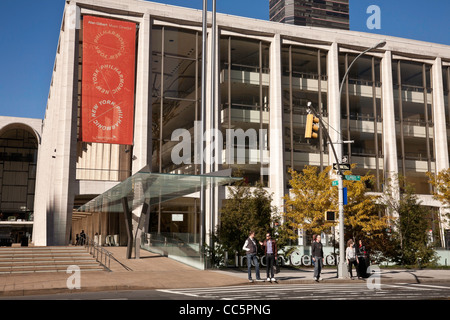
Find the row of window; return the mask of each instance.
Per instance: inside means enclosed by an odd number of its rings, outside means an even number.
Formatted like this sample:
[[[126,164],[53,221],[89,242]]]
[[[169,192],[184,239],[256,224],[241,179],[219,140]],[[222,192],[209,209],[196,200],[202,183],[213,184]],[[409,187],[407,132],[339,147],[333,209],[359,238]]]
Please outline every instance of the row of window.
[[[151,80],[152,144],[152,169],[156,172],[171,172],[198,173],[198,165],[174,165],[170,152],[175,143],[171,139],[172,131],[181,128],[193,131],[194,122],[201,119],[201,67],[202,63],[201,32],[166,26],[153,26],[151,36]],[[269,128],[270,116],[269,94],[270,64],[270,43],[265,41],[225,35],[220,37],[218,60],[219,98],[217,111],[221,120],[220,127],[226,139],[225,130],[234,128],[253,129],[259,134],[260,130]],[[324,165],[328,147],[324,139],[307,140],[303,137],[307,102],[311,101],[326,119],[329,112],[327,102],[328,83],[326,50],[286,44],[282,46],[281,57],[284,122],[284,146],[287,153],[285,165],[300,169],[306,164]],[[397,146],[400,170],[418,172],[408,161],[424,161],[429,163],[434,160],[432,126],[433,128],[431,65],[417,62],[393,60],[393,77],[396,120],[398,124]],[[341,97],[342,133],[355,142],[347,147],[346,153],[357,160],[366,157],[383,158],[381,123],[383,119],[381,101],[381,58],[366,55],[359,58],[350,71]],[[243,169],[254,181],[265,182],[268,178],[263,174],[266,164],[260,161],[256,164],[245,165]],[[343,52],[339,54],[339,69],[341,80],[346,69],[357,55]],[[447,124],[450,125],[448,100],[449,82],[449,67],[443,67],[447,107],[446,112]],[[319,154],[317,161],[308,156],[298,156],[297,153]],[[381,183],[383,169],[373,165],[376,170]],[[416,132],[411,132],[411,126],[423,128]],[[267,141],[263,146],[267,150],[271,149]],[[226,165],[234,166],[234,162],[227,161]]]

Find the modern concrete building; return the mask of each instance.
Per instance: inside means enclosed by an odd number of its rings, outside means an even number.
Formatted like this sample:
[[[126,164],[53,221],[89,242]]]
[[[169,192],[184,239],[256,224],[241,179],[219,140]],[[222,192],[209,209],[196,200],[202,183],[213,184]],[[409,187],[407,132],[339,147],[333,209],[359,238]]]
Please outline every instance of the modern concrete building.
[[[338,29],[349,30],[349,0],[294,0],[269,0],[269,13],[270,21],[273,21],[296,25],[316,27],[334,28]]]
[[[436,172],[449,167],[450,91],[450,46],[359,32],[299,26],[217,14],[216,59],[211,59],[213,41],[210,15],[205,56],[202,51],[202,11],[136,0],[68,0],[64,12],[45,118],[40,136],[32,136],[40,144],[37,165],[32,242],[36,245],[67,245],[83,230],[102,244],[127,244],[127,229],[122,211],[89,212],[78,209],[89,201],[128,180],[148,165],[146,170],[155,174],[179,174],[200,175],[203,164],[197,157],[198,141],[210,129],[217,129],[213,145],[216,158],[213,166],[204,165],[205,173],[231,168],[243,170],[249,183],[261,182],[273,195],[274,205],[282,209],[282,198],[288,191],[288,167],[300,170],[306,165],[314,165],[322,168],[336,162],[324,138],[306,140],[304,136],[307,103],[311,102],[324,117],[333,143],[341,138],[355,141],[338,150],[338,157],[348,156],[350,162],[358,164],[353,174],[373,173],[377,179],[369,188],[374,192],[382,192],[385,180],[400,173],[415,185],[422,204],[435,208],[430,227],[439,232],[442,247],[449,225],[441,223],[442,205],[432,198],[426,172]],[[208,235],[217,223],[221,202],[228,197],[227,187],[214,185],[213,192],[205,192],[204,220],[200,211],[202,203],[198,192],[151,205],[144,224],[143,245],[157,247],[157,243],[174,244],[174,256],[180,242],[197,253],[202,230]],[[131,143],[115,143],[115,130],[131,117]],[[341,96],[339,87],[346,69],[357,55],[382,41],[387,44],[362,56],[352,67]],[[97,132],[105,134],[93,142],[86,139],[84,128],[97,120]],[[202,103],[202,58],[207,59],[205,99]],[[245,139],[233,146],[230,142],[239,132],[249,134],[248,145]],[[113,66],[117,59],[133,57],[126,68]],[[95,92],[99,101],[87,106],[88,92]],[[129,94],[119,102],[113,102],[123,87]],[[89,64],[97,55],[100,62],[91,70]],[[139,217],[134,223],[133,235],[141,226]],[[100,45],[107,38],[118,47]],[[145,210],[141,207],[132,212],[137,217]],[[99,114],[114,112],[109,118],[100,118]],[[181,140],[192,148],[180,149]]]

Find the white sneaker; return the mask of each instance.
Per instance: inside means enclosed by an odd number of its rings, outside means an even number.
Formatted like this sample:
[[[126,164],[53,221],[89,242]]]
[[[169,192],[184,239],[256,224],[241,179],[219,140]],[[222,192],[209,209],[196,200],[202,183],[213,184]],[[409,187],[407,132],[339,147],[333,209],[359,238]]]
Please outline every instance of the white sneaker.
[[[318,280],[318,281],[322,281],[323,280],[320,276]]]
[[[276,282],[276,279],[275,278],[271,278],[271,281]]]
[[[269,278],[267,278],[266,281],[270,282],[272,280]]]
[[[312,278],[314,279],[312,280],[317,281],[317,278],[315,277]]]

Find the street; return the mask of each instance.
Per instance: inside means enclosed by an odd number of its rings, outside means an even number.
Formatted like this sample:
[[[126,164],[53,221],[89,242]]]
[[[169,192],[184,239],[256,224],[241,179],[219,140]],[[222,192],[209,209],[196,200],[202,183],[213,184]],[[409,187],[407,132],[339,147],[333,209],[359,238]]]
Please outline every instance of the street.
[[[2,297],[0,300],[216,300],[274,300],[282,301],[293,300],[450,300],[450,283],[436,283],[416,284],[398,283],[380,284],[379,289],[369,289],[366,282],[356,282],[340,284],[332,283],[290,284],[269,284],[222,287],[198,288],[121,291],[99,292],[86,292],[65,294],[42,295],[19,297]]]

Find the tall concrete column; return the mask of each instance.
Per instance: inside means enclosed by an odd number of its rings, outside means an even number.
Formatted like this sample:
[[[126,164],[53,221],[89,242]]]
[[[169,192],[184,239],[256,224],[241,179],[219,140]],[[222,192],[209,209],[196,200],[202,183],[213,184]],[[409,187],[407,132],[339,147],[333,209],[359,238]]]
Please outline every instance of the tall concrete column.
[[[78,30],[75,24],[66,23],[65,26],[63,40],[61,44],[62,57],[61,66],[63,70],[61,81],[61,98],[59,108],[61,108],[57,126],[56,162],[55,173],[55,177],[53,184],[55,188],[54,197],[54,231],[52,244],[57,245],[67,245],[69,240],[74,199],[74,191],[76,187],[77,134],[78,83]],[[75,4],[67,4],[67,10],[78,13]],[[79,15],[75,18],[79,21]],[[66,20],[71,18],[66,16]]]
[[[42,135],[43,147],[39,156],[36,181],[36,191],[35,218],[33,240],[36,245],[67,245],[69,241],[71,222],[74,198],[77,150],[77,133],[78,55],[78,33],[77,24],[73,23],[74,15],[79,20],[79,12],[75,4],[67,4],[65,8],[65,18],[64,29],[61,30],[58,51],[53,78],[53,86],[50,91],[49,102]]]
[[[269,184],[271,192],[273,192],[273,205],[276,206],[279,212],[283,211],[284,200],[282,199],[286,192],[285,187],[285,176],[283,130],[282,83],[281,74],[282,76],[281,61],[281,37],[277,33],[272,40],[270,52],[270,103],[269,140],[269,157],[270,161],[269,168]]]
[[[390,188],[393,199],[400,199],[400,191],[398,181],[398,163],[396,131],[394,94],[392,60],[392,51],[386,51],[381,63],[382,85],[382,110],[383,120],[382,124],[383,132],[382,138],[384,157],[383,167],[384,175],[384,192],[386,187]],[[397,216],[397,212],[390,212],[393,216]]]
[[[137,52],[136,85],[135,117],[134,126],[134,143],[133,154],[137,159],[132,161],[132,173],[135,173],[151,162],[152,150],[151,146],[152,142],[151,104],[149,100],[150,93],[150,58],[151,50],[150,45],[151,23],[150,14],[144,14],[139,25],[138,44]]]
[[[439,56],[435,61],[432,68],[433,102],[434,140],[434,145],[436,164],[436,174],[445,169],[449,168],[448,143],[445,112],[445,106],[443,80],[442,60]],[[444,217],[444,216],[449,213],[449,209],[441,206],[439,214],[440,215],[439,220],[443,222],[439,231],[440,235],[441,241],[445,242],[445,230],[450,226]]]
[[[433,100],[433,110],[434,132],[434,138],[433,140],[435,144],[434,148],[436,160],[436,171],[438,172],[449,167],[448,145],[447,128],[446,129],[445,111],[444,90],[443,85],[442,58],[437,58],[434,63],[432,68]]]
[[[383,130],[383,142],[384,160],[383,167],[385,180],[394,179],[398,176],[398,162],[397,149],[396,132],[394,95],[392,70],[392,55],[391,51],[386,51],[381,63],[382,83],[382,108],[383,120],[382,124]]]
[[[332,143],[334,143],[334,147],[338,158],[340,161],[342,158],[342,146],[336,143],[341,140],[341,99],[339,89],[340,85],[339,70],[339,48],[337,43],[333,43],[330,48],[327,59],[328,89],[328,114],[329,118],[328,120],[330,128],[327,128]],[[334,154],[330,145],[328,152],[329,152],[329,161],[328,165],[333,165],[336,161]],[[317,106],[314,107],[318,110]]]

